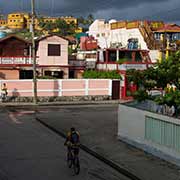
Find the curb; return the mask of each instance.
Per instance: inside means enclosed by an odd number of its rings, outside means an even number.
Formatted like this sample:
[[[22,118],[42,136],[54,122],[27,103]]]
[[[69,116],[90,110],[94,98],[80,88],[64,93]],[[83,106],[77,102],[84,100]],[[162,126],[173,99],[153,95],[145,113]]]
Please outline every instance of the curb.
[[[143,180],[141,179],[134,174],[129,171],[126,169],[121,167],[117,164],[111,160],[106,158],[100,154],[94,151],[86,146],[82,144],[81,143],[80,148],[97,159],[101,161],[105,164],[109,166],[118,172],[127,177],[131,179],[132,180]],[[66,138],[66,135],[62,132],[61,132],[55,128],[46,123],[42,120],[36,117],[35,120],[37,121],[44,126],[55,133],[63,138]]]
[[[8,102],[0,103],[0,106],[6,107],[21,106],[37,106],[35,107],[40,106],[53,106],[68,105],[95,105],[110,104],[116,104],[123,103],[123,101],[117,100],[109,100],[107,101],[72,101],[68,102],[66,101],[58,102],[54,102],[40,103],[36,104],[32,103],[22,103],[24,102],[20,103],[22,102],[18,103],[10,103]]]

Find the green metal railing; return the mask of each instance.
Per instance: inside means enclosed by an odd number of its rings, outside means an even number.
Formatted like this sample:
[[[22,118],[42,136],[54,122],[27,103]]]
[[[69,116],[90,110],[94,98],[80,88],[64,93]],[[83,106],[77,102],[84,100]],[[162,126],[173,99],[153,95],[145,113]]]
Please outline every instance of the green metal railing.
[[[159,144],[174,149],[178,151],[180,151],[180,125],[176,124],[172,122],[172,123],[164,121],[160,119],[154,118],[149,116],[145,116],[145,139]]]

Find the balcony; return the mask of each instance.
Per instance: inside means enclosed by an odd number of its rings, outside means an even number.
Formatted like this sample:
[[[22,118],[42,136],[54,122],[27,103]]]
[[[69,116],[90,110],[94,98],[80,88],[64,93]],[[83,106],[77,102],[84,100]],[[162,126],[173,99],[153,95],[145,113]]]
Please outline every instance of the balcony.
[[[84,60],[69,60],[69,64],[70,66],[81,67],[85,67],[86,65],[86,61]]]
[[[96,65],[98,70],[103,70],[110,71],[114,70],[125,71],[131,69],[141,70],[145,70],[148,66],[152,66],[152,63],[128,63],[120,64],[116,63],[110,64],[100,63]]]
[[[4,57],[0,56],[0,64],[2,65],[3,63],[3,65],[7,64],[10,65],[10,64],[14,65],[18,65],[22,64],[25,65],[30,64],[28,65],[33,64],[33,60],[32,57],[27,56],[19,57]]]

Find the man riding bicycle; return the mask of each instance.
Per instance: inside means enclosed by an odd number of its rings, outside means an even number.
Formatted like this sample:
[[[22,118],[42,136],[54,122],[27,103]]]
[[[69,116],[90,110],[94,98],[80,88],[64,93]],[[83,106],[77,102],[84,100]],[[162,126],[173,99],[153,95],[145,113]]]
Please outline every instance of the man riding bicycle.
[[[69,152],[73,151],[74,155],[77,155],[78,157],[79,151],[80,141],[80,137],[79,132],[76,131],[74,127],[72,127],[68,133],[66,139],[65,143],[63,144],[67,146],[68,150],[68,152]]]
[[[7,99],[8,92],[7,88],[6,83],[3,83],[3,85],[1,91],[1,95],[2,101],[8,100]]]

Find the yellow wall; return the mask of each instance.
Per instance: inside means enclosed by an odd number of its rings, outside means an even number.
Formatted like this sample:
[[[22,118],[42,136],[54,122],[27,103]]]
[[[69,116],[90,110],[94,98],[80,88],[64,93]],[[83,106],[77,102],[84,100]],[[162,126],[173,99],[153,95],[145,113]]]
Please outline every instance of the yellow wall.
[[[31,18],[29,14],[28,13],[24,13],[18,12],[16,13],[12,13],[8,14],[7,22],[7,26],[12,29],[19,29],[28,28],[29,30],[31,22]],[[72,22],[74,22],[74,24],[77,24],[77,18],[76,18],[69,16],[65,16],[67,17],[44,17],[42,18],[44,22],[54,22],[59,19],[61,19],[65,20],[68,24]],[[40,19],[36,18],[38,19],[35,19],[35,29],[40,30],[42,29],[39,27],[39,23]],[[74,31],[77,33],[78,33],[82,32],[82,28],[80,27],[79,27]],[[3,26],[4,21],[0,20],[0,26],[2,26]],[[2,21],[2,25],[1,25],[1,21]]]
[[[72,22],[75,22],[73,23],[77,24],[77,18],[71,17],[72,16],[68,17],[69,16],[65,17],[43,17],[44,22],[54,22],[59,19],[61,19],[65,21],[67,22],[65,23],[69,23],[68,24]]]
[[[78,27],[75,31],[76,33],[80,33],[84,31],[83,30],[81,27]]]
[[[7,21],[2,19],[0,19],[0,26],[7,26]]]
[[[74,24],[77,24],[77,18],[76,18],[69,16],[71,17],[66,16],[68,17],[62,17],[60,18],[66,21],[66,23],[71,24],[69,23],[74,22]]]
[[[27,16],[27,14],[21,13],[10,13],[12,14],[8,14],[7,24],[9,28],[14,29],[22,29],[26,27],[26,20],[25,16]]]

